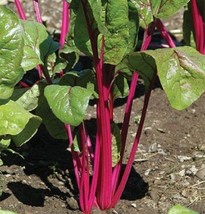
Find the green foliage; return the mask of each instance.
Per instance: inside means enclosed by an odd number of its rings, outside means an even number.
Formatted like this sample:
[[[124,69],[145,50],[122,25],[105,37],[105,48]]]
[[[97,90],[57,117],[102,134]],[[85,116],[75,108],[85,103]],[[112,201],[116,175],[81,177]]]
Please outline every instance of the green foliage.
[[[55,115],[63,122],[67,124],[69,124],[73,126],[77,126],[83,121],[88,105],[90,98],[93,94],[93,90],[80,87],[81,86],[69,87],[71,86],[50,85],[52,86],[47,86],[45,89],[45,96],[47,99],[49,105]]]
[[[14,212],[6,210],[0,210],[0,214],[16,214],[18,213]]]
[[[154,51],[149,50],[143,52],[133,53],[128,56],[128,64],[132,70],[138,70],[143,77],[147,85],[148,85],[154,73],[157,72],[161,82],[162,86],[166,93],[172,107],[181,110],[188,107],[204,93],[205,89],[205,60],[204,56],[194,49],[190,47],[178,47],[171,49],[158,49]]]
[[[59,45],[58,43],[53,41],[51,37],[46,30],[46,29],[43,25],[36,22],[30,21],[22,21],[23,26],[24,30],[24,54],[23,59],[21,65],[23,67],[24,71],[28,71],[34,68],[38,65],[40,64],[44,65],[45,62],[48,55],[54,52],[58,49]]]
[[[168,214],[199,214],[199,213],[187,208],[183,206],[178,204],[178,205],[173,206],[168,212]]]
[[[153,1],[147,0],[130,0],[135,6],[138,10],[140,19],[140,24],[143,28],[147,28],[152,21],[154,21],[155,18],[165,19],[170,17],[175,14],[175,13],[189,2],[189,0],[151,0]]]
[[[23,48],[22,48],[24,43],[23,36],[23,29],[21,24],[19,20],[15,14],[4,6],[0,6],[0,20],[1,18],[0,27],[1,31],[0,36],[0,99],[7,99],[12,95],[14,88],[15,85],[19,82],[23,75],[23,70],[21,66],[21,63],[23,55]]]

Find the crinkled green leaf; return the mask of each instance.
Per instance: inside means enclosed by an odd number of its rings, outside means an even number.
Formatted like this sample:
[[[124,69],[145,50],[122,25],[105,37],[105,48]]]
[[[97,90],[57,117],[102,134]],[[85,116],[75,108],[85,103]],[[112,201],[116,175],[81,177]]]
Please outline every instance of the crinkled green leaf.
[[[178,205],[173,206],[168,212],[168,214],[199,214],[199,213],[187,208],[183,206],[178,204]]]
[[[146,77],[152,77],[154,70],[157,69],[159,78],[163,88],[165,92],[172,107],[181,110],[188,107],[202,95],[205,91],[205,57],[193,48],[184,46],[186,47],[169,48],[165,49],[158,49],[154,51],[147,51],[140,53],[135,53],[131,54],[128,58],[128,62],[132,70],[134,69],[138,71]],[[143,63],[143,66],[139,65]]]
[[[165,19],[163,18],[168,18],[173,15],[181,8],[189,2],[189,0],[151,0],[153,1],[147,0],[130,0],[135,6],[138,10],[140,18],[140,22],[142,27],[147,28],[150,23],[154,20],[154,16],[156,18]]]
[[[118,124],[112,123],[111,127],[112,131],[112,163],[113,167],[119,162],[120,158],[121,141],[121,136],[119,127],[116,125]]]
[[[6,7],[4,6],[0,6],[0,62],[0,99],[7,99],[12,95],[14,86],[17,84],[22,77],[24,73],[22,67],[21,68],[21,63],[23,55],[23,29],[21,24],[17,16],[10,10]]]
[[[127,0],[122,0],[114,1],[116,0],[104,1],[96,1],[90,0],[86,2],[86,15],[90,24],[88,29],[87,24],[85,19],[84,12],[81,6],[78,8],[75,25],[74,37],[75,43],[78,49],[82,52],[88,56],[92,56],[92,52],[91,43],[88,31],[91,32],[92,41],[97,47],[92,48],[98,48],[98,53],[100,53],[101,48],[102,44],[102,40],[105,41],[104,46],[104,63],[110,64],[117,65],[123,58],[129,48],[134,46],[133,41],[136,37],[137,31],[134,36],[133,31],[136,30],[136,26],[133,25],[134,17],[132,17],[132,21],[129,21],[129,17],[128,4]]]
[[[34,68],[39,64],[44,64],[45,62],[45,58],[50,54],[54,52],[58,49],[59,45],[58,43],[53,41],[51,37],[49,35],[44,25],[36,22],[30,21],[22,21],[25,33],[24,36],[24,44],[25,42],[24,49],[24,54],[22,64],[21,64],[25,72]]]
[[[0,105],[0,136],[3,135],[16,135],[23,131],[30,119],[34,117],[32,114],[27,111],[21,106],[17,103],[13,101],[9,101],[9,102],[3,105]]]
[[[106,13],[105,9],[106,1],[103,2],[99,0],[95,1],[97,0],[88,0],[89,3],[92,9],[93,19],[94,17],[96,24],[97,22],[97,26],[99,31],[100,32],[104,35],[106,35],[108,33],[107,30],[105,23],[105,19]]]
[[[57,118],[53,113],[50,108],[46,99],[44,95],[44,87],[45,86],[41,85],[41,89],[38,106],[36,110],[36,114],[42,118],[42,121],[50,135],[54,138],[57,139],[67,139],[67,135],[65,130],[64,123]]]
[[[83,121],[88,105],[91,96],[92,96],[93,92],[92,90],[84,88],[77,86],[73,87],[67,86],[52,85],[46,87],[44,92],[50,107],[53,112],[56,116],[58,118],[63,122],[70,125],[77,126]]]
[[[106,6],[106,11],[105,24],[107,28],[108,32],[108,35],[105,35],[104,40],[105,40],[104,61],[106,63],[116,65],[122,60],[126,52],[129,45],[129,30],[128,5],[127,0],[109,0]]]

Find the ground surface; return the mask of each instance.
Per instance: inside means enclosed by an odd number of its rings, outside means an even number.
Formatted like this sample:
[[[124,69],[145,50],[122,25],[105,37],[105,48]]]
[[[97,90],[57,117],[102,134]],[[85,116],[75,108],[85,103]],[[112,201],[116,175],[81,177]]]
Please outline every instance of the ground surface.
[[[186,110],[180,112],[172,109],[169,105],[163,91],[160,87],[156,87],[152,92],[152,94],[142,135],[140,146],[138,150],[129,180],[122,197],[116,208],[107,212],[110,214],[165,214],[172,205],[178,203],[185,205],[192,208],[202,214],[205,213],[205,102],[205,94],[199,100]],[[0,200],[0,208],[12,210],[22,214],[67,214],[80,214],[79,208],[76,200],[77,196],[77,191],[74,179],[71,156],[67,148],[67,142],[63,141],[57,142],[52,139],[46,134],[42,134],[42,129],[39,133],[32,141],[18,151],[25,156],[24,160],[15,155],[8,155],[4,160],[5,165],[1,167],[4,181],[4,192]],[[134,102],[128,140],[129,145],[126,154],[128,154],[133,141],[134,135],[137,125],[137,119],[141,111],[144,97],[138,95]],[[115,116],[120,123],[123,115],[124,107],[123,103],[115,108]],[[94,107],[90,107],[88,114],[91,118]],[[44,14],[47,19],[52,15],[50,11],[49,15]],[[26,7],[30,12],[31,5]],[[44,11],[49,7],[44,6]],[[56,9],[57,14],[61,9]],[[56,4],[51,2],[54,8]],[[92,213],[99,213],[97,210]]]

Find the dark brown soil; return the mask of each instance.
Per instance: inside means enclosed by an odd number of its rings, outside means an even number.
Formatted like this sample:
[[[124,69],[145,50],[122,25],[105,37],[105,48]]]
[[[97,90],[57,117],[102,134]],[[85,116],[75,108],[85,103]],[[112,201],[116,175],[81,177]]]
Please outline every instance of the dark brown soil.
[[[172,205],[179,203],[195,210],[202,214],[205,213],[205,94],[190,107],[183,111],[176,111],[171,108],[162,89],[159,87],[153,90],[142,135],[141,141],[129,179],[123,195],[116,208],[106,212],[108,214],[165,214]],[[0,209],[5,209],[12,210],[20,214],[69,214],[73,213],[80,214],[77,201],[78,193],[76,186],[72,165],[71,155],[68,149],[68,143],[65,141],[55,141],[44,132],[43,126],[36,137],[30,142],[21,148],[16,150],[25,157],[23,159],[15,155],[8,154],[4,159],[4,165],[0,168],[4,182],[4,192],[0,199]],[[137,97],[134,101],[128,139],[128,145],[126,153],[128,156],[134,138],[137,127],[137,123],[142,107],[144,95]],[[123,116],[124,103],[115,108],[115,115],[116,121],[120,123]],[[54,15],[47,11],[45,6],[44,11],[45,19]],[[92,118],[94,106],[89,108],[88,117]],[[27,3],[28,15],[30,14],[32,6]],[[57,1],[53,1],[49,6],[55,7]],[[56,9],[56,14],[60,14],[60,9]],[[93,214],[101,213],[94,209]],[[51,19],[51,23],[57,19]]]

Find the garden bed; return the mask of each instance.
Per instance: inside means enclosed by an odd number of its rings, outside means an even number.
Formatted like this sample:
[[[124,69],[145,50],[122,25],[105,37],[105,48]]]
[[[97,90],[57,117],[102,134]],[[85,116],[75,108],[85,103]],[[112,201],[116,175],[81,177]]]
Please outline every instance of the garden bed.
[[[205,94],[187,109],[182,111],[173,110],[168,103],[167,99],[164,92],[158,84],[153,90],[148,111],[143,130],[141,141],[132,169],[129,179],[121,199],[116,208],[105,212],[111,214],[137,213],[142,214],[165,214],[171,206],[179,203],[201,213],[205,213],[205,207],[204,203],[205,199],[205,130],[204,126],[205,116]],[[41,126],[36,136],[27,144],[16,151],[24,157],[24,159],[15,154],[3,157],[4,164],[1,168],[4,190],[3,194],[0,199],[0,209],[5,209],[12,210],[20,214],[33,214],[80,213],[78,203],[78,193],[72,164],[72,160],[67,141],[59,141],[52,139],[49,135],[45,133],[43,125]],[[128,156],[136,131],[140,113],[141,113],[144,97],[143,89],[139,88],[136,95],[133,106],[128,138],[128,145],[126,149],[126,156]],[[43,14],[43,20],[45,21],[49,31],[53,33],[58,33],[60,26],[58,22],[61,11],[56,5],[57,1],[49,3],[49,8],[46,1],[42,1],[41,7]],[[181,39],[181,21],[182,11],[175,18],[167,21],[166,25],[171,32],[180,32],[176,36]],[[114,110],[114,115],[119,127],[121,124],[125,105],[122,99],[117,101]],[[90,105],[86,122],[92,132],[95,119],[94,111],[95,105]],[[23,1],[29,19],[32,19],[32,6],[30,1]],[[93,213],[102,213],[98,210],[94,210]],[[11,2],[8,3],[13,7]]]
[[[126,213],[134,214],[138,213],[142,214],[165,213],[171,205],[178,203],[191,207],[200,213],[204,213],[205,209],[204,203],[205,197],[204,191],[205,187],[205,148],[204,144],[205,134],[204,130],[205,112],[205,96],[203,95],[199,100],[186,110],[180,112],[172,109],[169,105],[162,89],[157,88],[152,91],[151,99],[140,145],[127,186],[117,207],[107,213],[121,214]],[[80,213],[76,199],[77,195],[77,189],[75,183],[73,185],[74,176],[72,166],[71,155],[67,148],[67,142],[62,141],[58,142],[53,140],[48,136],[37,135],[30,143],[26,145],[19,151],[25,155],[25,161],[15,156],[8,155],[9,159],[5,158],[5,165],[1,168],[4,180],[4,193],[1,199],[0,207],[6,209],[13,210],[21,214],[32,214],[37,213],[41,214],[72,213]],[[134,109],[139,109],[143,101],[143,95],[135,99],[132,114],[132,123],[130,127],[129,142],[132,143],[137,120],[138,112]],[[120,119],[124,106],[121,105],[115,108],[115,116]],[[92,106],[88,116],[92,118]]]

